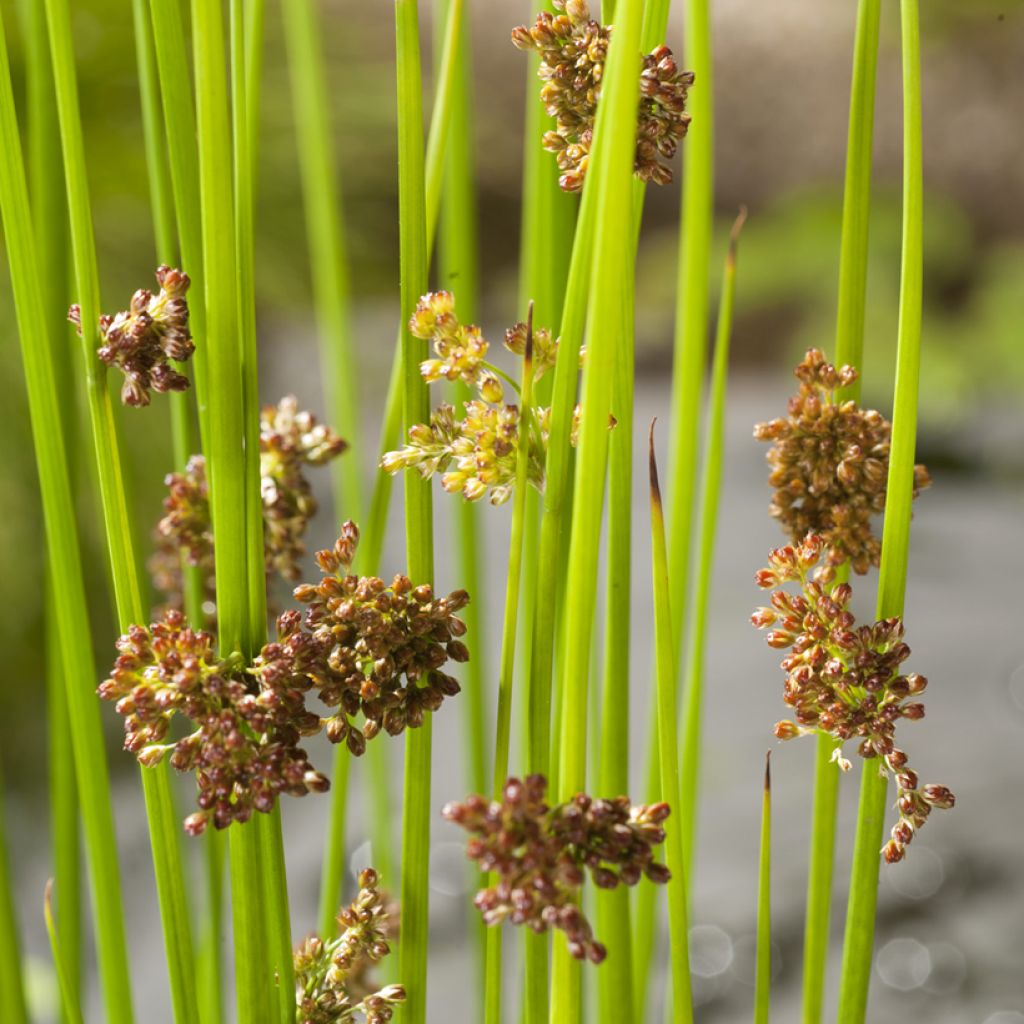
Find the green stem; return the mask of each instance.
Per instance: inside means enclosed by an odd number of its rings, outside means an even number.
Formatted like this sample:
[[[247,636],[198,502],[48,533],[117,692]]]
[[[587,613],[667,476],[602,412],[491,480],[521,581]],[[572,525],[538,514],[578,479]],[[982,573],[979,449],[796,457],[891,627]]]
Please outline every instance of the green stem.
[[[417,0],[395,0],[397,86],[402,338],[404,422],[406,429],[429,418],[429,395],[419,372],[420,343],[409,333],[407,321],[427,284],[427,242],[422,87]],[[400,1014],[408,1024],[424,1024],[426,1018],[431,804],[431,760],[432,716],[428,713],[421,728],[406,731],[406,742],[401,879],[402,928],[399,943],[400,978],[409,996]],[[405,515],[408,574],[417,584],[433,582],[432,504],[429,482],[408,473],[405,482]]]
[[[13,888],[8,859],[4,809],[0,806],[0,1014],[5,1022],[9,1021],[13,1024],[28,1024],[28,1012],[22,978],[21,945],[13,898]],[[0,763],[0,793],[4,792],[3,786],[2,763]]]
[[[754,1024],[768,1024],[770,1007],[771,967],[771,795],[770,753],[766,757],[762,809],[759,867],[756,966],[754,1011]]]
[[[677,730],[676,657],[671,605],[669,563],[665,539],[665,525],[654,448],[654,425],[652,421],[650,432],[650,474],[653,588],[654,600],[659,776],[658,798],[674,809],[679,806],[679,756]],[[666,832],[666,862],[672,876],[668,885],[672,1024],[690,1023],[693,1018],[688,946],[688,917],[687,882],[682,830],[670,818]]]
[[[836,365],[850,364],[862,370],[873,137],[881,0],[859,0],[853,62],[841,243],[835,361]],[[815,761],[814,804],[809,865],[803,965],[803,1024],[819,1024],[823,1016],[839,784],[839,774],[831,757],[837,743],[824,733],[818,735]],[[859,398],[860,380],[842,392],[845,399]]]
[[[78,989],[74,985],[71,978],[71,966],[66,963],[52,911],[52,899],[53,879],[47,881],[44,896],[44,918],[49,940],[60,992],[62,1018],[72,1024],[80,1024],[83,1020],[80,1006]],[[4,1019],[14,1021],[20,1019],[15,1016],[8,1017],[6,1013],[7,1007],[6,1003],[0,1003],[0,1008],[6,1009]],[[27,1020],[27,1015],[21,1019]]]
[[[707,623],[713,576],[714,552],[724,457],[725,413],[729,354],[735,295],[736,260],[739,236],[746,218],[746,210],[742,209],[734,224],[724,270],[715,342],[707,419],[704,461],[700,492],[700,522],[698,563],[690,598],[692,608],[686,668],[682,733],[681,806],[687,812],[680,817],[685,862],[688,872],[693,873],[696,817],[699,794],[701,727]]]
[[[21,149],[3,24],[0,20],[0,152],[0,199],[28,396],[49,563],[60,568],[62,585],[54,589],[68,712],[75,726],[71,734],[85,839],[101,980],[110,1021],[131,1022],[131,993],[115,835],[100,713],[94,694],[92,643],[68,463],[62,431],[51,348],[34,342],[40,324],[47,323],[33,234],[33,225]]]
[[[904,144],[903,228],[897,362],[890,457],[877,608],[878,619],[902,616],[906,589],[917,421],[921,333],[923,254],[923,184],[919,0],[901,0]],[[873,945],[881,845],[886,805],[887,779],[872,760],[864,763],[848,905],[839,998],[839,1024],[861,1024],[866,1018]]]

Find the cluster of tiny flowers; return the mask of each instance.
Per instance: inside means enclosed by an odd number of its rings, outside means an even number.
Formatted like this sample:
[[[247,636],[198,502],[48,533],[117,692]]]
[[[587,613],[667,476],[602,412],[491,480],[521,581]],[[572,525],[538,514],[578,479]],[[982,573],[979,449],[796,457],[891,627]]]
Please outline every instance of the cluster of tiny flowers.
[[[125,405],[146,406],[150,401],[150,392],[184,391],[189,387],[188,378],[174,370],[168,360],[185,361],[195,352],[189,329],[189,311],[185,296],[190,284],[190,278],[179,270],[162,265],[155,271],[160,290],[156,295],[146,289],[138,289],[132,297],[129,310],[120,312],[116,316],[102,315],[98,323],[103,344],[96,353],[107,366],[115,366],[125,375],[120,399]],[[70,307],[68,318],[81,330],[81,309],[77,304]]]
[[[489,926],[507,920],[540,933],[554,927],[564,931],[573,957],[599,963],[606,957],[606,948],[594,938],[590,925],[579,906],[577,897],[588,870],[594,883],[601,888],[614,888],[620,884],[635,885],[644,875],[654,883],[663,884],[671,878],[667,868],[654,860],[653,847],[665,841],[663,822],[670,813],[667,803],[633,807],[625,796],[612,800],[593,799],[584,794],[552,808],[545,801],[547,782],[543,775],[531,775],[522,780],[510,778],[505,785],[501,803],[473,795],[461,803],[447,804],[443,816],[471,834],[466,853],[483,871],[497,874],[497,884],[477,892],[475,903]]]
[[[335,743],[346,742],[354,755],[363,753],[366,742],[383,730],[392,736],[423,724],[424,713],[436,711],[445,698],[459,693],[459,682],[440,669],[449,661],[466,662],[470,655],[461,639],[466,625],[456,614],[470,601],[467,592],[460,590],[438,598],[429,584],[414,585],[408,577],[397,574],[389,585],[377,577],[359,577],[349,573],[359,538],[355,523],[346,522],[334,547],[317,553],[316,559],[324,576],[319,584],[302,584],[293,592],[296,599],[307,606],[302,636],[309,638],[297,656],[285,651],[283,670],[289,661],[316,686],[322,703],[338,710],[323,722],[329,739]],[[361,729],[350,720],[360,712],[365,717]]]
[[[318,507],[303,469],[307,465],[321,466],[345,451],[348,444],[309,412],[299,410],[296,397],[287,395],[275,406],[266,406],[261,413],[260,454],[261,490],[264,521],[264,549],[266,570],[294,582],[300,576],[300,561],[306,550],[302,538]],[[180,556],[183,552],[189,565],[199,567],[203,575],[207,600],[212,603],[214,596],[214,539],[210,509],[205,457],[194,454],[183,472],[170,474],[164,479],[169,492],[163,502],[164,513],[155,530],[157,549],[149,565],[155,584],[172,608],[181,606]]]
[[[531,29],[521,25],[512,32],[512,42],[519,50],[536,51],[540,58],[541,98],[548,114],[555,119],[556,128],[543,137],[544,147],[557,155],[562,190],[575,191],[581,190],[587,171],[597,106],[612,27],[592,21],[586,0],[553,0],[559,15],[541,11]],[[660,160],[672,158],[692,119],[685,109],[688,90],[694,80],[693,73],[678,69],[671,50],[662,44],[643,58],[634,171],[640,179],[665,185],[673,179],[671,169]]]
[[[211,821],[217,829],[248,820],[254,811],[269,812],[280,794],[299,796],[328,789],[328,779],[313,768],[299,742],[302,735],[319,731],[319,717],[297,712],[291,692],[266,681],[255,687],[234,659],[218,658],[211,634],[191,629],[180,612],[169,610],[163,619],[147,628],[136,624],[117,641],[118,657],[109,678],[97,689],[101,698],[117,702],[116,709],[125,719],[125,746],[144,765],[156,764],[169,754],[172,766],[180,772],[196,772],[199,811],[186,818],[185,827],[190,834],[201,833]],[[195,730],[176,742],[165,742],[173,719],[179,712],[194,724]]]
[[[324,465],[345,451],[349,445],[327,426],[319,423],[313,413],[299,410],[295,396],[286,396],[276,405],[262,408],[260,428],[260,459],[261,489],[265,530],[265,555],[267,572],[276,571],[287,580],[296,581],[300,575],[300,560],[306,551],[302,539],[311,518],[316,514],[317,505],[302,467]]]
[[[349,907],[342,909],[337,918],[342,930],[336,938],[326,941],[316,935],[309,937],[294,951],[294,966],[296,993],[296,1024],[352,1024],[359,1019],[365,1019],[366,1024],[385,1024],[392,1019],[395,1005],[405,1001],[406,993],[402,985],[388,985],[378,991],[367,991],[365,975],[368,969],[390,953],[388,940],[393,934],[393,918],[383,893],[379,890],[377,872],[367,868],[359,875],[359,892]]]
[[[420,364],[424,380],[459,379],[477,390],[480,397],[464,403],[465,416],[458,420],[454,407],[443,403],[432,412],[429,423],[411,426],[405,447],[383,455],[380,468],[391,474],[414,468],[424,479],[440,472],[442,486],[450,493],[459,493],[470,502],[489,496],[490,504],[499,505],[508,500],[514,489],[519,446],[524,435],[528,450],[528,480],[539,489],[543,487],[550,409],[531,408],[529,428],[524,428],[521,407],[503,403],[503,385],[486,359],[489,345],[476,325],[462,326],[454,314],[454,297],[446,291],[423,295],[411,320],[410,329],[415,336],[432,341],[439,357]],[[554,365],[559,343],[547,329],[533,329],[535,380]],[[506,332],[505,346],[516,355],[525,356],[527,327],[519,322]],[[577,407],[572,438],[575,445],[579,412]]]
[[[798,545],[776,549],[769,555],[769,566],[756,574],[756,583],[765,590],[796,582],[801,593],[774,589],[770,606],[757,609],[751,619],[756,627],[769,630],[765,637],[770,647],[791,651],[781,663],[786,675],[784,700],[794,711],[794,720],[778,722],[774,734],[784,740],[821,731],[841,742],[858,739],[860,756],[879,759],[879,771],[895,776],[900,817],[883,852],[888,863],[902,860],[907,845],[926,820],[932,808],[951,808],[956,800],[950,790],[940,785],[919,785],[917,774],[909,767],[906,753],[894,745],[895,727],[901,719],[918,720],[925,715],[924,705],[915,699],[926,689],[927,678],[915,673],[904,673],[900,667],[910,655],[901,618],[891,618],[858,627],[848,607],[853,593],[849,583],[835,583],[836,568],[820,561],[826,547],[824,538],[810,534]],[[838,748],[834,757],[844,771],[850,766]]]
[[[880,561],[880,540],[872,533],[872,518],[885,509],[891,425],[878,411],[861,409],[853,400],[837,401],[836,391],[853,383],[859,374],[851,365],[835,369],[818,349],[811,349],[795,370],[800,392],[789,401],[788,416],[756,425],[754,438],[774,443],[767,457],[772,470],[768,481],[775,489],[769,512],[779,520],[793,543],[799,543],[809,531],[824,537],[827,562],[835,566],[848,561],[855,572],[862,574]],[[931,482],[924,465],[914,467],[914,497]]]

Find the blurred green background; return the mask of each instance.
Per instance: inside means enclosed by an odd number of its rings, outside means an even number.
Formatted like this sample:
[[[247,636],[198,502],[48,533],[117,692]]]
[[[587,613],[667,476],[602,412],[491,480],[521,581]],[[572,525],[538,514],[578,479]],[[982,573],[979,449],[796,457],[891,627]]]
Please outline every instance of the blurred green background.
[[[929,0],[923,13],[927,209],[925,347],[922,387],[925,457],[971,473],[1018,474],[1024,466],[1018,405],[1024,382],[1024,135],[1021,131],[1024,8],[1018,0]],[[735,346],[737,370],[781,374],[804,347],[832,342],[854,2],[819,4],[809,0],[718,0],[715,10],[717,206],[724,226],[742,201],[752,210],[744,239]],[[358,326],[368,394],[381,393],[397,298],[397,226],[391,17],[387,5],[321,0]],[[75,29],[106,311],[123,308],[134,288],[150,284],[154,260],[128,0],[76,0]],[[0,272],[0,340],[8,368],[0,421],[6,454],[0,474],[0,643],[7,659],[0,699],[0,737],[8,779],[22,787],[35,775],[44,722],[35,711],[41,694],[42,579],[40,519],[7,275]],[[258,295],[262,354],[271,370],[313,358],[311,298],[288,82],[276,3],[268,4],[258,204]],[[481,0],[472,4],[485,326],[513,320],[526,63],[508,43],[509,28],[531,16],[529,3]],[[885,4],[877,113],[875,196],[871,229],[866,394],[885,409],[893,359],[898,287],[900,146],[898,4]],[[640,372],[663,372],[671,359],[678,186],[650,191],[638,293]],[[159,514],[161,478],[170,466],[167,406],[158,400],[147,414],[147,430],[126,429],[141,541]],[[83,492],[81,521],[88,539],[99,651],[108,651],[112,627],[103,597],[105,561],[96,545],[98,514],[90,493],[92,459],[79,456]],[[668,44],[681,50],[682,29],[675,9]],[[2,0],[9,32],[16,36],[13,0]],[[17,40],[13,39],[14,74],[23,74]],[[321,395],[302,395],[303,402],[322,408]],[[69,335],[68,359],[79,359]]]

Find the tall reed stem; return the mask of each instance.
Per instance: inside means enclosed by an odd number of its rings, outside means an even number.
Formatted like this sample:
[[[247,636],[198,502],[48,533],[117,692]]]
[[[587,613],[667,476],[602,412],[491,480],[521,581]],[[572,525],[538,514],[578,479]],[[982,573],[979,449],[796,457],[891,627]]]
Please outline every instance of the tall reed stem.
[[[75,725],[71,734],[84,832],[101,980],[110,1021],[131,1022],[131,993],[114,825],[99,709],[94,693],[92,642],[67,458],[62,435],[51,347],[34,343],[37,326],[47,321],[41,289],[31,213],[14,102],[4,28],[0,20],[0,152],[0,198],[29,403],[49,562],[61,570],[61,586],[54,591],[68,712]]]
[[[766,757],[763,793],[759,865],[756,964],[754,1014],[754,1024],[768,1024],[770,1009],[771,966],[772,954],[771,941],[771,778],[770,751]]]
[[[862,371],[873,136],[881,0],[861,0],[858,7],[851,91],[840,261],[835,363],[853,365]],[[822,1017],[826,974],[839,778],[832,757],[836,744],[832,738],[821,732],[816,741],[814,804],[812,822],[804,941],[802,1024],[819,1024]],[[859,398],[860,380],[844,390],[844,398]]]
[[[427,284],[427,221],[422,84],[417,0],[395,0],[398,125],[400,245],[404,420],[406,429],[429,418],[429,394],[419,372],[420,344],[408,329],[407,321]],[[427,713],[422,726],[406,733],[401,880],[402,927],[399,946],[400,976],[409,996],[401,1016],[409,1024],[423,1024],[426,1018],[430,840],[432,716]],[[418,584],[433,581],[433,524],[430,483],[409,473],[405,480],[405,514],[408,575]]]
[[[655,638],[659,776],[658,798],[675,809],[679,804],[679,756],[677,731],[676,658],[674,646],[668,555],[666,549],[665,526],[654,446],[654,422],[650,428],[650,454],[649,458]],[[672,876],[668,884],[671,992],[671,1019],[674,1024],[693,1021],[688,945],[688,905],[682,829],[670,819],[666,834],[666,861]]]
[[[904,144],[903,229],[897,360],[890,457],[877,606],[878,619],[903,615],[907,576],[918,406],[922,305],[923,247],[923,182],[920,37],[918,0],[901,0],[901,24],[903,73],[903,140]],[[887,779],[871,761],[864,763],[846,923],[838,1015],[839,1024],[864,1024],[871,972],[881,844],[886,806]]]
[[[28,1024],[28,1012],[22,978],[21,945],[13,898],[13,890],[8,858],[4,808],[0,807],[0,1014],[3,1020],[16,1024]],[[3,784],[2,764],[0,764],[0,793]]]
[[[583,375],[583,408],[575,481],[567,579],[573,581],[566,597],[566,635],[562,699],[564,703],[559,756],[558,799],[568,799],[585,788],[588,690],[598,565],[594,555],[600,542],[609,438],[609,419],[620,339],[630,328],[627,318],[634,271],[632,180],[639,88],[640,39],[643,5],[635,0],[621,0],[618,23],[611,40],[588,174],[595,178],[588,184],[597,197],[588,317],[588,352]],[[572,959],[564,942],[555,942],[550,1019],[554,1022],[572,1022],[581,1019],[580,964]]]
[[[79,991],[73,987],[70,975],[70,967],[66,963],[53,915],[52,902],[53,879],[49,879],[46,884],[44,895],[44,919],[56,972],[61,1001],[61,1018],[72,1024],[80,1024],[83,1020],[79,1002]]]

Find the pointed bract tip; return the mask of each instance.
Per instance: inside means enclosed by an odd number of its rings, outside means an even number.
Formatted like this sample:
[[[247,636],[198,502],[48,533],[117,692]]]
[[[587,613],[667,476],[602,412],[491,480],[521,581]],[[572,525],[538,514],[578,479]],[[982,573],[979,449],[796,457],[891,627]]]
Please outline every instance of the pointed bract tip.
[[[766,792],[771,791],[771,770],[770,766],[771,752],[770,750],[766,753],[765,760],[764,788]]]
[[[745,204],[741,204],[736,218],[731,229],[730,234],[728,257],[728,261],[731,267],[735,267],[737,249],[740,235],[748,216],[748,210]]]
[[[657,505],[660,509],[661,503],[661,497],[654,441],[654,434],[657,417],[652,419],[649,429],[649,472],[651,499],[652,503]]]
[[[528,308],[527,319],[527,327],[524,360],[525,365],[528,366],[532,363],[533,355],[533,342],[534,344],[533,330],[534,300],[530,300]]]
[[[44,913],[48,919],[52,917],[52,901],[54,885],[54,880],[52,877],[47,879],[44,888]]]

